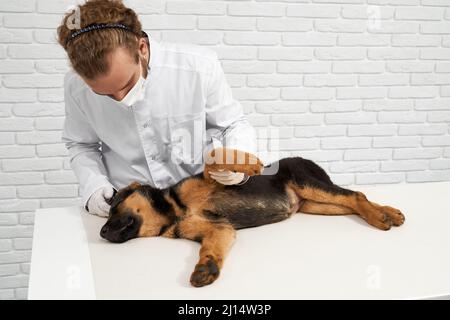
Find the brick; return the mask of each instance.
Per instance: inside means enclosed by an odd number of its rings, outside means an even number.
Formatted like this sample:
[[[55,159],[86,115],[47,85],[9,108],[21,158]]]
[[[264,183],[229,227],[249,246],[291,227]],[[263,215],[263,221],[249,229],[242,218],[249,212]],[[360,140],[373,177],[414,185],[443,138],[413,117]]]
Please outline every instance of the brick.
[[[21,61],[13,60],[7,60],[1,61],[0,59],[0,72],[3,74],[12,74],[10,73],[18,74],[22,73],[26,74],[27,73],[31,73],[35,72],[34,63],[33,61],[19,60]]]
[[[35,89],[28,89],[16,88],[12,89],[8,88],[1,88],[0,86],[0,103],[5,102],[32,102],[36,101],[37,95],[37,93]]]
[[[233,95],[235,99],[240,100],[274,100],[279,98],[280,90],[281,89],[275,88],[237,88],[233,90]]]
[[[8,53],[11,58],[22,59],[59,59],[66,58],[66,54],[62,48],[58,45],[54,44],[12,44],[8,46]]]
[[[207,15],[224,15],[226,12],[226,4],[216,1],[207,1],[209,2],[201,1],[171,1],[166,3],[166,12],[169,14],[184,14]]]
[[[420,57],[421,59],[440,60],[450,60],[450,48],[422,48],[421,51]]]
[[[198,17],[198,29],[213,30],[254,30],[256,23],[256,18],[244,17]]]
[[[33,233],[33,226],[26,226],[16,225],[14,226],[0,226],[0,238],[5,239],[15,238],[20,237],[28,238],[32,237]],[[24,262],[29,260],[22,261],[16,260],[12,260],[8,262],[1,259],[2,254],[0,254],[0,265],[1,263],[5,263]]]
[[[17,250],[31,250],[32,248],[32,238],[16,238],[18,239],[14,239],[14,249]]]
[[[430,163],[429,168],[432,170],[439,170],[450,169],[450,159],[436,159],[434,160],[430,160],[429,165]]]
[[[326,88],[281,88],[281,95],[282,99],[289,100],[329,100],[333,98],[335,90],[334,89]]]
[[[0,265],[0,276],[7,276],[16,275],[20,273],[20,269],[18,264],[7,264],[3,265]],[[1,241],[7,241],[11,242],[11,240],[7,239],[9,240],[0,240],[0,248],[2,247],[1,243],[3,242]],[[0,294],[0,298],[1,300],[1,296]]]
[[[436,97],[439,93],[439,89],[438,87],[428,86],[421,86],[419,91],[416,87],[409,87],[406,86],[402,87],[390,87],[388,97],[391,98],[431,98]]]
[[[264,16],[276,16],[280,17],[284,15],[285,9],[284,5],[280,4],[264,4],[256,3],[258,4],[252,3],[230,3],[228,6],[228,14],[232,16],[259,16],[257,17]]]
[[[300,60],[312,60],[313,56],[313,52],[312,49],[306,48],[295,48],[283,47],[279,48],[265,47],[260,47],[258,50],[258,59],[263,60],[295,60],[293,61]],[[236,50],[233,47],[232,50]]]
[[[74,173],[73,171],[48,171],[50,172],[45,172],[44,175],[46,183],[51,184],[67,184],[74,183],[74,184],[78,183],[77,178]]]
[[[366,185],[371,184],[383,184],[398,183],[402,181],[404,181],[404,173],[357,173],[356,176],[356,184],[362,184]]]
[[[344,173],[365,172],[375,172],[378,170],[379,166],[378,162],[374,161],[352,161],[348,162],[331,163],[328,170],[332,173]]]
[[[387,89],[382,87],[360,87],[356,88],[337,88],[337,99],[365,99],[384,98],[387,93]]]
[[[368,48],[368,58],[372,60],[411,60],[419,58],[419,53],[418,49],[404,48]]]
[[[350,62],[341,61],[337,62],[333,62],[333,67],[332,72],[335,73],[380,73],[384,72],[384,62],[378,61]]]
[[[199,31],[195,30],[164,30],[162,33],[162,37],[164,41],[175,42],[181,42],[197,44],[202,45],[217,45],[221,43],[223,35],[221,32],[215,31],[203,30]]]
[[[316,33],[287,33],[282,35],[282,44],[286,46],[305,46],[309,47],[314,46],[332,46],[336,45],[337,39],[337,35],[330,34]]]
[[[428,113],[428,121],[431,122],[450,122],[450,111],[438,111],[436,112],[432,112]],[[446,109],[448,110],[448,104]],[[445,106],[443,105],[442,105],[443,107]]]
[[[321,125],[324,118],[320,115],[302,114],[294,114],[290,115],[271,115],[271,124],[277,126],[288,126],[307,125],[305,126]]]
[[[297,4],[295,5],[288,5],[286,11],[286,15],[289,16],[308,18],[335,18],[339,17],[340,10],[339,6],[333,5],[324,5],[302,4]]]
[[[368,149],[362,149],[346,150],[344,154],[344,160],[383,160],[390,159],[392,154],[392,150],[390,149],[376,149],[370,148]]]
[[[42,186],[31,186],[33,187],[25,186],[19,186],[17,189],[18,196],[25,199],[28,198],[55,198],[74,197],[78,196],[78,189],[76,185],[46,185]]]
[[[379,124],[375,125],[367,125],[364,124],[360,125],[350,125],[348,128],[348,136],[392,136],[396,135],[397,131],[397,125],[383,125]]]
[[[5,172],[23,171],[46,170],[52,170],[61,169],[62,165],[61,159],[57,158],[35,158],[31,159],[7,159],[3,160],[3,168]]]
[[[325,61],[321,62],[317,61],[309,62],[302,62],[282,61],[277,62],[277,71],[280,73],[300,73],[311,74],[326,73],[330,72],[331,68],[331,63]]]
[[[50,118],[41,118],[35,119],[35,128],[38,130],[62,130],[63,128],[64,123],[65,119],[64,117],[54,117]]]
[[[333,112],[343,112],[356,111],[361,110],[361,106],[362,104],[360,100],[355,100],[351,101],[351,100],[342,101],[338,100],[333,100],[329,101],[311,101],[311,112],[326,112],[324,113]]]
[[[365,59],[367,50],[364,48],[318,48],[314,50],[315,57],[319,60],[361,60]]]
[[[19,223],[22,225],[32,225],[34,224],[34,220],[35,214],[34,212],[24,212],[19,214]]]
[[[65,106],[61,103],[18,103],[14,104],[13,111],[14,115],[22,117],[30,117],[51,116],[65,116]]]
[[[218,55],[219,59],[234,60],[256,60],[258,51],[256,47],[244,46],[228,46],[226,47],[219,47],[214,50],[218,53]]]
[[[403,73],[417,72],[415,73],[424,72],[432,72],[434,69],[435,62],[425,61],[402,61],[398,60],[400,61],[387,61],[386,64],[386,70],[390,72],[397,73]]]
[[[308,111],[309,107],[309,102],[287,101],[270,101],[265,102],[260,102],[256,103],[255,108],[258,113],[268,114],[291,113],[304,113]]]
[[[420,32],[424,34],[449,34],[450,22],[428,22],[421,25]]]
[[[398,149],[394,150],[393,158],[394,160],[403,159],[431,159],[440,157],[442,154],[442,149],[440,148],[428,148],[424,149],[414,148],[400,148],[402,149]]]
[[[330,124],[349,124],[370,123],[374,123],[376,120],[376,114],[367,112],[368,113],[350,112],[341,112],[339,113],[329,113],[325,115],[325,123]]]
[[[0,283],[0,289],[14,288],[19,287],[24,287],[28,285],[28,276],[26,275],[14,275],[16,276],[12,276],[2,277],[2,281]]]
[[[14,133],[8,132],[0,132],[0,145],[14,144],[15,142]]]
[[[16,197],[16,191],[14,187],[0,187],[0,199],[11,199]],[[0,219],[1,221],[1,217]]]
[[[59,131],[39,131],[37,132],[21,132],[17,133],[17,143],[20,144],[32,144],[53,143],[60,143],[61,141],[61,132]]]
[[[68,153],[67,148],[66,148],[64,143],[60,143],[58,144],[45,144],[37,145],[36,148],[37,155],[40,157],[52,157],[54,156],[59,157],[63,157],[68,155]]]
[[[0,12],[33,12],[34,10],[34,0],[16,0],[14,1],[4,1],[0,2]]]
[[[364,47],[379,46],[390,46],[390,35],[370,34],[339,34],[337,42],[339,46],[360,46]]]
[[[0,131],[28,131],[33,129],[33,119],[20,119],[14,118],[12,119],[0,119]]]
[[[446,61],[442,62],[436,62],[436,72],[441,73],[450,72],[450,61]]]
[[[353,138],[345,137],[329,137],[321,139],[321,147],[324,149],[352,149],[365,148],[369,148],[371,143],[371,138],[363,137],[351,137]]]
[[[395,74],[391,75],[385,74],[381,75],[375,74],[376,75],[371,74],[369,75],[359,75],[359,79],[358,84],[361,86],[384,86],[401,85],[405,85],[409,84],[409,75],[401,75]]]
[[[393,34],[392,37],[392,46],[407,47],[422,47],[439,46],[441,41],[441,37],[437,35],[421,35],[401,34]]]
[[[296,127],[294,136],[299,137],[308,138],[315,137],[323,137],[346,136],[346,126],[342,125],[324,125],[326,126],[303,127]]]
[[[414,34],[419,32],[419,23],[415,22],[403,21],[383,21],[379,24],[379,28],[371,28],[367,30],[371,33],[392,34]]]
[[[238,74],[254,74],[252,73],[261,74],[270,74],[275,72],[276,64],[275,62],[265,61],[223,61],[222,64],[225,73]]]
[[[301,85],[303,78],[301,75],[282,74],[280,75],[249,75],[248,78],[247,83],[249,87],[287,87],[292,86],[297,87]]]
[[[298,18],[257,18],[257,30],[262,31],[277,31],[281,32],[286,31],[310,31],[314,28],[311,20],[307,20]]]
[[[412,172],[408,172],[406,176],[406,181],[409,182],[427,182],[446,181],[450,180],[450,170],[440,170],[438,171],[426,171]]]
[[[38,100],[41,102],[63,102],[64,100],[63,88],[49,88],[47,89],[39,89],[38,92]]]
[[[319,87],[328,86],[332,87],[349,86],[355,86],[357,82],[357,79],[355,75],[319,75],[321,74],[313,75],[308,75],[310,74],[304,76],[304,85],[311,87]]]
[[[450,137],[449,135],[445,135],[443,136],[428,136],[422,137],[422,145],[426,147],[433,146],[450,146]]]
[[[361,6],[351,5],[353,6],[343,6],[341,13],[342,17],[348,19],[374,19],[375,17],[378,19],[392,19],[394,15],[394,8],[385,7]]]
[[[373,146],[374,148],[405,147],[418,147],[420,144],[420,138],[418,137],[374,137],[373,140]]]
[[[420,124],[416,125],[399,125],[399,129],[398,134],[401,135],[436,135],[445,134],[447,131],[447,125],[443,124],[442,125],[426,124]]]
[[[182,16],[178,15],[174,16],[162,15],[141,15],[140,20],[144,29],[159,30],[165,30],[170,29],[174,30],[179,29],[195,29],[196,25],[197,17],[193,16],[185,15]]]
[[[280,151],[281,150],[314,150],[319,148],[319,142],[320,141],[309,138],[307,139],[280,139],[279,144]]]
[[[4,29],[0,30],[0,43],[31,43],[32,41],[32,31],[28,30],[8,29]]]
[[[442,10],[437,8],[414,7],[399,7],[395,9],[395,19],[400,20],[441,20],[442,16]]]
[[[442,98],[438,99],[419,99],[415,101],[415,110],[449,110],[450,103],[450,99],[448,98]]]
[[[334,20],[326,19],[328,20],[323,19],[323,20],[318,19],[314,21],[314,26],[315,30],[322,32],[341,32],[356,33],[360,33],[366,31],[367,25],[365,21],[360,21],[352,20],[354,21],[340,20]]]
[[[8,173],[0,172],[0,185],[19,185],[36,184],[40,184],[44,182],[43,176],[42,173],[33,172],[19,173]]]
[[[224,43],[230,45],[275,45],[279,44],[280,40],[280,35],[277,33],[272,33],[264,32],[266,33],[250,32],[226,32],[224,38]]]
[[[426,113],[419,112],[413,111],[389,111],[383,112],[383,111],[378,113],[378,122],[381,123],[420,123],[425,122],[426,118]]]
[[[432,74],[412,74],[411,77],[411,84],[414,85],[449,85],[450,83],[450,73],[446,74],[447,73],[438,74],[434,73]]]
[[[26,146],[8,145],[0,146],[0,159],[24,158],[34,157],[35,155],[35,148],[32,146]]]

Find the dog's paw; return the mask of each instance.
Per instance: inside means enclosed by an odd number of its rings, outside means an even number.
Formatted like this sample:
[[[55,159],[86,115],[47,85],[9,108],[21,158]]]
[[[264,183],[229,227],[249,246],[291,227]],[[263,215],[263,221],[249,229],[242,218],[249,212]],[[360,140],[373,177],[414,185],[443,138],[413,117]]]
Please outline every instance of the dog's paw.
[[[244,173],[249,176],[258,175],[262,173],[264,166],[261,160],[257,156],[240,150],[227,148],[216,148],[209,152],[205,157],[205,162],[204,175],[205,179],[210,180],[209,171],[217,171],[221,170],[239,172]]]
[[[389,206],[382,206],[381,209],[386,215],[388,215],[391,220],[393,225],[395,226],[399,226],[403,224],[405,220],[405,217],[400,210],[394,208]]]
[[[211,284],[213,282],[217,279],[220,273],[219,267],[214,259],[210,256],[208,256],[208,260],[204,263],[200,263],[196,265],[195,269],[191,276],[190,281],[191,284],[196,287],[200,287]]]
[[[389,230],[393,226],[399,226],[403,224],[405,220],[404,215],[397,209],[393,208],[389,206],[380,206],[378,210],[376,210],[370,214],[367,218],[367,222],[373,226],[377,227],[378,229],[385,230]]]

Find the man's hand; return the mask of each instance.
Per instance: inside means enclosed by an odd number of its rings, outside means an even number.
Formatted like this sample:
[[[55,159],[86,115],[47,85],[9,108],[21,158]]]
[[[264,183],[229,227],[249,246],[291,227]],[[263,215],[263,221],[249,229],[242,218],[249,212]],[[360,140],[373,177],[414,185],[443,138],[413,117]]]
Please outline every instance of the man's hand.
[[[210,177],[215,180],[222,184],[227,185],[231,185],[242,184],[246,182],[250,176],[246,176],[245,173],[238,172],[234,172],[227,170],[220,169],[217,171],[209,171]]]
[[[102,187],[95,191],[90,197],[87,204],[88,210],[89,213],[97,215],[103,217],[108,217],[109,215],[110,206],[107,201],[111,199],[114,194],[114,189],[111,187]]]

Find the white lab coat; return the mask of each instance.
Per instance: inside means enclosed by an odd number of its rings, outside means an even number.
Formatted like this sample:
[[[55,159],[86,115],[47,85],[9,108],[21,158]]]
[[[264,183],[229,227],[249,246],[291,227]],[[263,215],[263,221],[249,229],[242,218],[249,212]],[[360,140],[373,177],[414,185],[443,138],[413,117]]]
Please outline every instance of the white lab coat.
[[[127,185],[134,180],[160,188],[165,188],[188,176],[202,172],[204,165],[202,158],[203,153],[221,145],[242,150],[256,154],[256,133],[246,118],[239,102],[234,99],[215,51],[195,45],[159,42],[150,37],[150,52],[149,71],[145,84],[144,99],[129,108],[108,97],[95,94],[74,71],[69,71],[64,80],[66,116],[62,136],[69,154],[71,167],[78,179],[84,207],[93,192],[102,186],[111,186],[117,190]]]

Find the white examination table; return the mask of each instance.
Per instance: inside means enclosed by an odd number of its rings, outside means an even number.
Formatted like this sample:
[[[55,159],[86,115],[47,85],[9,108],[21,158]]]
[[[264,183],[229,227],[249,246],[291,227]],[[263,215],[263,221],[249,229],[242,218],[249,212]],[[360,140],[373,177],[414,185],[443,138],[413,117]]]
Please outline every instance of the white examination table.
[[[405,224],[385,232],[375,229],[356,216],[328,216],[296,214],[290,219],[279,223],[238,231],[237,238],[218,280],[210,286],[195,288],[189,284],[189,278],[198,258],[199,244],[183,239],[147,238],[134,239],[122,244],[109,243],[99,237],[99,231],[106,219],[87,214],[81,207],[41,209],[36,211],[29,291],[29,299],[318,299],[397,299],[440,298],[450,295],[450,182],[367,186],[349,186],[349,188],[365,192],[369,200],[399,208],[406,216]]]

